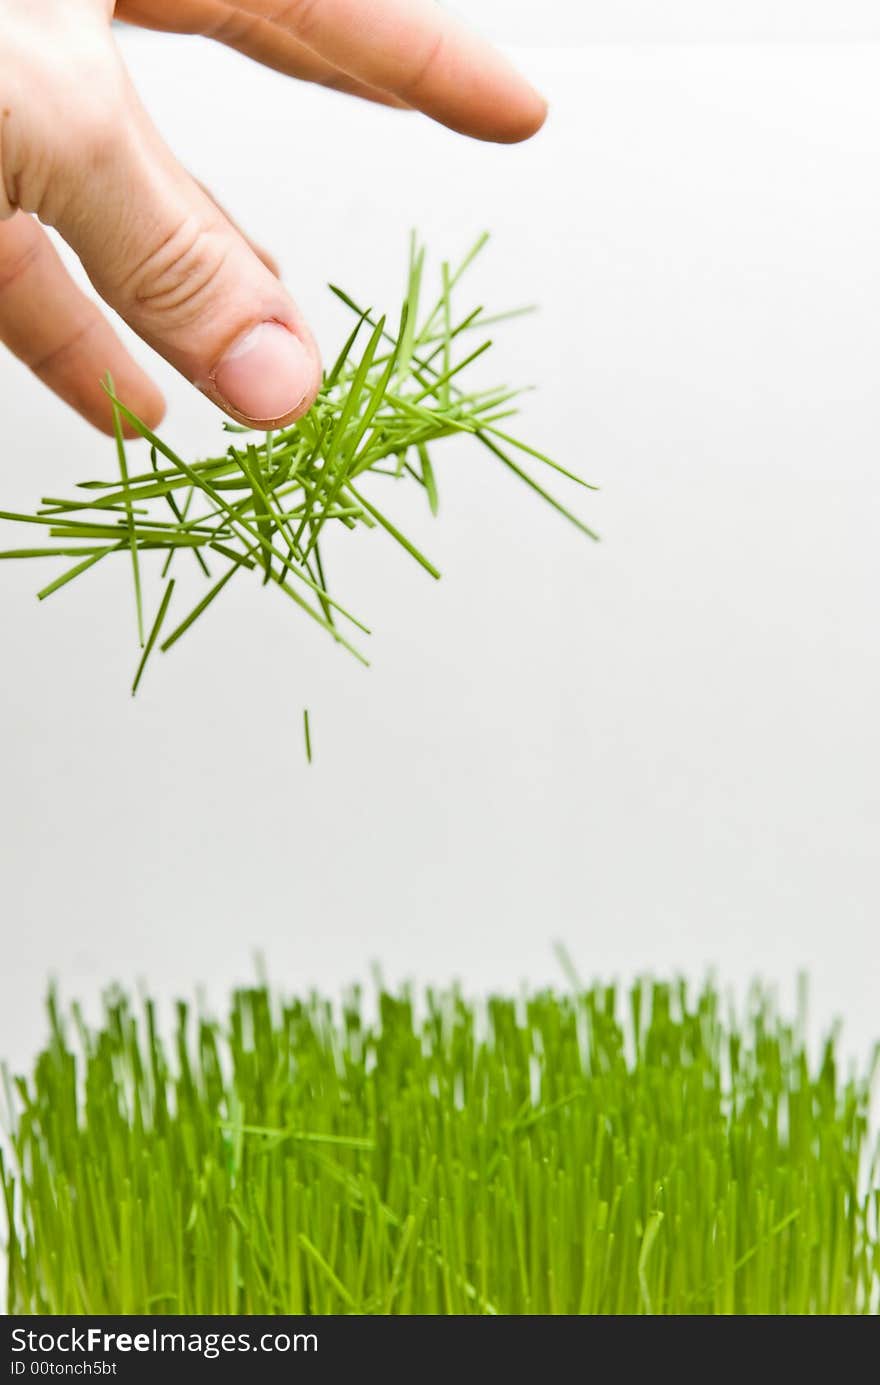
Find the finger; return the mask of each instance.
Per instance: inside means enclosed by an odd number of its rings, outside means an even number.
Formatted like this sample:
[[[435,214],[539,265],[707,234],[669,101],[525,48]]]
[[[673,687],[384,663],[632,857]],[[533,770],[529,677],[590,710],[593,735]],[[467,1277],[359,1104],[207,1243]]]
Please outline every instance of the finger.
[[[128,0],[117,7],[117,14],[128,21],[145,27],[209,37],[268,67],[287,75],[380,104],[408,109],[407,103],[392,95],[369,86],[325,61],[288,31],[258,16],[246,13],[223,0],[186,0],[170,9],[165,0]]]
[[[274,22],[331,64],[372,87],[385,90],[455,130],[487,140],[514,142],[533,135],[546,117],[546,102],[497,50],[447,14],[432,0],[237,0],[240,11]]]
[[[164,402],[158,389],[135,363],[97,306],[76,287],[46,234],[35,219],[20,212],[0,225],[0,340],[48,386],[90,422],[108,434],[113,432],[112,410],[100,381],[110,370],[120,397],[150,426],[157,426],[164,413]]]
[[[237,220],[233,218],[229,212],[206,185],[198,179],[194,179],[198,186],[203,192],[214,204],[226,219],[242,237],[260,260],[277,278],[281,278],[281,270],[278,262],[270,252],[244,232]]]
[[[244,13],[232,5],[216,5],[218,12],[215,21],[201,32],[257,61],[286,75],[379,104],[409,110],[409,104],[390,93],[377,89],[329,63],[283,28],[256,16]]]
[[[70,131],[69,147],[60,152],[59,184],[52,199],[58,229],[78,255],[101,296],[153,347],[222,408],[240,421],[272,428],[293,420],[311,407],[322,377],[316,344],[288,293],[194,180],[176,163],[129,89],[126,108]]]

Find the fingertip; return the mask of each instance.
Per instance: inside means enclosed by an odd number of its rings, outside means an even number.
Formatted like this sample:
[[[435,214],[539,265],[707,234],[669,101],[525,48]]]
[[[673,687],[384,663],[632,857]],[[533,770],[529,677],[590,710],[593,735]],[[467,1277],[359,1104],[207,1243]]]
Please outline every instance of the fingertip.
[[[287,324],[273,318],[255,324],[228,347],[211,373],[206,391],[214,401],[237,421],[267,429],[286,425],[303,416],[314,403],[321,381],[321,364],[317,349],[309,334],[296,332]]]
[[[74,405],[78,412],[93,426],[105,436],[114,437],[116,433],[116,428],[112,410],[104,407],[79,406]],[[137,407],[124,402],[146,427],[154,432],[162,423],[167,412],[164,400],[159,407]],[[134,441],[142,437],[142,433],[124,417],[120,421],[122,434],[125,440]]]
[[[164,400],[159,408],[155,408],[138,410],[132,407],[132,411],[143,424],[153,432],[162,424],[166,414],[166,407]],[[123,436],[128,440],[135,440],[142,436],[141,432],[125,419],[122,423]],[[112,434],[115,430],[112,421],[109,430]]]
[[[504,72],[501,84],[496,86],[468,111],[465,119],[459,107],[443,110],[422,108],[425,114],[440,120],[454,131],[484,142],[505,145],[512,145],[524,142],[537,134],[546,122],[549,108],[546,99],[519,76],[512,82],[509,73]]]
[[[165,416],[167,407],[164,395],[150,378],[138,371],[129,375],[114,379],[117,397],[151,432],[160,426]],[[123,436],[127,439],[135,439],[141,436],[137,429],[126,420],[122,421]],[[115,432],[111,407],[108,432]]]
[[[530,115],[524,125],[524,131],[523,138],[530,138],[535,135],[545,126],[549,113],[549,104],[546,98],[539,92],[535,90],[532,94]]]
[[[548,101],[536,90],[530,87],[526,96],[510,111],[505,113],[503,133],[499,134],[499,142],[509,144],[521,143],[533,137],[544,127],[549,111]]]
[[[105,375],[87,379],[82,373],[78,378],[67,380],[53,379],[50,383],[53,390],[83,418],[105,436],[116,436],[113,409],[104,386]],[[117,397],[147,428],[154,430],[162,423],[166,412],[166,402],[160,390],[147,376],[136,370],[128,370],[123,363],[116,362],[116,369],[111,372]],[[142,435],[126,420],[122,420],[122,433],[127,440],[134,440]]]
[[[144,423],[152,430],[159,426],[164,420],[167,410],[167,405],[164,397],[157,387],[153,387],[148,399],[143,407],[143,412],[139,416]]]
[[[128,405],[136,416],[148,427],[152,430],[159,426],[165,417],[167,406],[164,396],[158,388],[152,381],[145,377],[137,398],[137,403]]]

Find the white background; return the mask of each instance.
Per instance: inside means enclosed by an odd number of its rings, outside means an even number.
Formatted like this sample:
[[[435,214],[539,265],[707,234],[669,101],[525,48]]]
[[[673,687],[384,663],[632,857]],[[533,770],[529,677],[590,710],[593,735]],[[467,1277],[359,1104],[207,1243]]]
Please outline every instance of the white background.
[[[472,20],[501,41],[520,44],[545,44],[602,42],[837,41],[880,37],[880,16],[875,0],[545,0],[539,5],[530,0],[449,0],[447,7]]]
[[[756,973],[791,991],[798,969],[810,970],[817,1016],[842,1013],[855,1051],[877,1036],[880,514],[880,48],[782,39],[870,35],[875,6],[816,4],[715,7],[716,31],[706,33],[706,5],[656,5],[617,5],[618,33],[602,20],[608,6],[586,5],[575,33],[568,3],[529,8],[488,0],[465,7],[503,38],[553,102],[549,125],[530,146],[504,150],[470,144],[424,122],[290,84],[198,41],[123,35],[137,83],[181,157],[275,251],[330,356],[346,324],[321,284],[330,277],[377,303],[395,305],[409,226],[416,224],[440,255],[455,255],[486,225],[496,236],[473,292],[492,305],[539,300],[542,313],[498,335],[498,378],[535,383],[522,431],[603,487],[581,505],[604,539],[594,547],[466,444],[439,453],[442,519],[402,493],[386,503],[445,572],[437,586],[380,536],[339,542],[330,556],[336,588],[376,629],[366,673],[268,591],[236,584],[171,655],[156,660],[135,703],[127,695],[136,655],[127,569],[100,569],[40,607],[32,594],[56,569],[0,564],[2,715],[0,719],[0,1053],[24,1064],[43,1033],[40,1002],[49,974],[91,1004],[109,980],[146,981],[166,997],[204,982],[213,997],[252,973],[252,953],[261,949],[279,986],[336,988],[380,961],[388,979],[461,980],[474,991],[559,979],[551,941],[564,938],[585,976],[715,972],[737,989]],[[3,359],[0,507],[20,508],[114,466],[112,448],[45,393],[15,361]],[[166,435],[197,456],[221,438],[213,409],[153,360],[171,402]],[[311,707],[316,763],[304,765],[300,714]],[[580,40],[666,38],[691,42],[575,44]],[[776,39],[772,44],[698,42],[711,37]]]

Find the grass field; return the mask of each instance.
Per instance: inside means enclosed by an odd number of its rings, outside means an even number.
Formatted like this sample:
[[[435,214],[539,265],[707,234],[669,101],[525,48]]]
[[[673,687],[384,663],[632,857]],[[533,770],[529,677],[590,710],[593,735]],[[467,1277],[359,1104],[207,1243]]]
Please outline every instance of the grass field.
[[[29,1078],[7,1081],[9,1135],[3,1173],[8,1249],[8,1310],[21,1313],[613,1314],[876,1313],[880,1296],[880,1166],[869,1135],[870,1070],[841,1075],[832,1038],[810,1061],[800,1020],[788,1024],[758,988],[737,1019],[715,989],[646,982],[628,993],[606,988],[469,1003],[458,992],[382,995],[368,1004],[354,991],[337,1007],[317,998],[281,1002],[263,986],[237,992],[220,1024],[181,1003],[163,1042],[155,1006],[112,995],[97,1029],[50,1001],[51,1035]]]

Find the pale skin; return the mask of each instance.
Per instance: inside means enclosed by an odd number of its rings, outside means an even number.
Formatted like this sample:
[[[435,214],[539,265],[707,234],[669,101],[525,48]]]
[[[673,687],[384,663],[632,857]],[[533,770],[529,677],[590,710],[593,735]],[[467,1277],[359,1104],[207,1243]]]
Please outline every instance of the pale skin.
[[[113,16],[152,29],[209,36],[282,73],[387,105],[415,109],[463,134],[509,144],[533,135],[545,120],[545,102],[499,53],[427,0],[117,0],[0,0],[0,338],[46,385],[98,428],[110,432],[113,418],[100,380],[109,370],[119,396],[151,427],[159,423],[165,410],[161,392],[128,352],[97,304],[74,285],[42,226],[53,226],[76,253],[100,296],[154,349],[232,418],[268,428],[291,422],[309,408],[319,386],[322,366],[314,339],[268,254],[250,242],[230,216],[177,160],[156,130],[133,88],[109,24]]]

